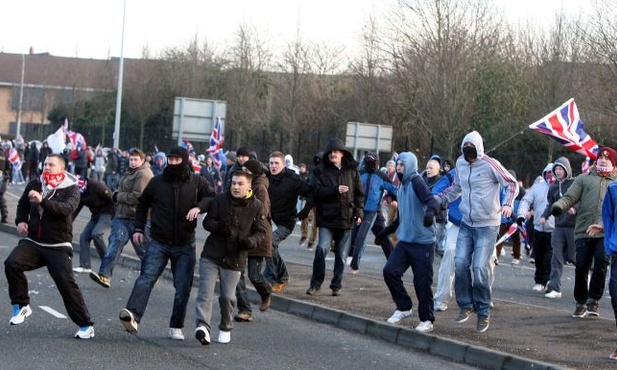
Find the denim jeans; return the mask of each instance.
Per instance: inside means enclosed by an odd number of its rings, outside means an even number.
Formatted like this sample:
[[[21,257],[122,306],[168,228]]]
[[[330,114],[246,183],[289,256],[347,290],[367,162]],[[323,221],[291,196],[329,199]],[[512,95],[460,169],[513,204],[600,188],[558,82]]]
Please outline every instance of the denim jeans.
[[[495,253],[495,243],[498,232],[499,226],[477,227],[471,227],[462,222],[460,227],[456,245],[455,260],[455,292],[458,305],[460,309],[473,310],[480,316],[490,316],[491,290],[491,282],[490,261]]]
[[[145,248],[144,245],[135,245],[132,240],[132,237],[135,229],[133,219],[114,217],[111,224],[111,230],[106,253],[101,262],[99,273],[109,277],[112,276],[114,266],[118,261],[124,247],[130,239],[139,258],[143,261],[145,252]]]
[[[576,262],[575,275],[574,298],[578,304],[583,304],[590,300],[599,301],[603,294],[609,260],[605,252],[604,243],[604,238],[581,238],[576,240]],[[590,280],[588,282],[589,272],[592,266],[593,261],[593,268]]]
[[[565,260],[568,260],[568,251],[575,248],[574,235],[574,227],[555,227],[552,233],[551,242],[552,253],[551,258],[550,283],[550,288],[558,292],[562,292],[561,279]],[[571,258],[575,261],[575,256]]]
[[[152,240],[147,245],[145,256],[142,262],[140,274],[135,283],[126,308],[134,313],[136,321],[140,322],[146,309],[147,304],[153,288],[155,284],[167,266],[168,261],[171,261],[171,268],[175,291],[173,308],[169,328],[183,328],[186,310],[191,290],[196,260],[196,254],[195,243],[177,246],[171,246]]]
[[[196,326],[204,325],[211,332],[211,319],[214,300],[216,283],[218,278],[220,282],[219,287],[219,303],[221,319],[219,329],[223,331],[229,331],[233,330],[232,313],[236,303],[235,290],[240,278],[241,272],[223,268],[207,258],[200,258],[199,270],[200,274],[199,281],[199,285],[196,300]]]
[[[617,324],[617,255],[610,255],[610,268],[609,287],[609,291],[611,298],[611,303],[614,313],[615,321]]]
[[[79,265],[80,267],[89,269],[91,268],[90,247],[90,242],[93,241],[96,250],[100,258],[103,259],[106,253],[107,247],[104,238],[104,234],[110,229],[111,223],[111,215],[102,213],[95,217],[91,218],[84,228],[80,236],[80,250]]]
[[[249,256],[247,263],[248,277],[251,282],[262,299],[268,298],[271,294],[271,287],[264,278],[262,271],[264,257],[253,256]],[[245,275],[243,271],[236,289],[236,295],[238,310],[238,312],[252,312],[251,306],[248,297],[248,293],[246,288]]]
[[[435,244],[427,244],[407,243],[399,240],[396,246],[393,250],[383,270],[384,279],[398,310],[404,311],[412,309],[412,301],[403,283],[402,278],[407,269],[411,266],[413,274],[413,283],[416,295],[418,298],[418,313],[420,321],[429,321],[434,322],[434,308],[433,295],[431,287],[433,280],[433,265],[435,248]]]
[[[366,211],[360,225],[356,225],[352,230],[352,234],[351,239],[352,241],[350,251],[352,255],[352,259],[350,265],[352,269],[356,270],[360,269],[359,268],[360,261],[365,251],[366,245],[366,238],[369,231],[372,227],[376,218],[377,212]]]
[[[277,225],[276,230],[273,231],[272,236],[273,245],[272,246],[272,257],[266,257],[266,267],[264,273],[264,277],[273,284],[277,284],[285,282],[289,280],[289,275],[284,261],[279,253],[279,244],[291,234],[293,227],[291,229],[282,225]]]
[[[315,250],[312,275],[310,282],[310,287],[315,288],[320,288],[325,278],[325,272],[326,266],[325,259],[327,254],[330,249],[332,241],[336,243],[333,277],[331,281],[330,288],[334,290],[340,290],[342,286],[342,280],[346,258],[350,244],[351,229],[333,229],[324,227],[320,227],[318,244]]]

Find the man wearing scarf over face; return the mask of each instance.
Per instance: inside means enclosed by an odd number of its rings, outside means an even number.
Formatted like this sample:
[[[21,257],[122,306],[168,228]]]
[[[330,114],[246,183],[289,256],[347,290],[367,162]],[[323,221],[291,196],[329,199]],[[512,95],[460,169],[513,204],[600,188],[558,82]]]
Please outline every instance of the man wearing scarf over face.
[[[216,194],[205,178],[193,173],[186,149],[178,146],[171,149],[167,155],[168,163],[162,174],[152,178],[139,198],[134,225],[133,243],[140,245],[144,240],[144,232],[149,210],[151,214],[151,239],[147,246],[140,273],[126,306],[120,313],[120,321],[128,332],[136,333],[141,319],[145,311],[152,289],[170,260],[174,286],[176,290],[169,330],[169,338],[176,340],[184,340],[183,329],[187,305],[191,289],[196,261],[195,236],[198,214],[205,212],[211,198]]]
[[[65,170],[65,160],[61,155],[51,154],[45,159],[42,176],[29,182],[18,202],[15,221],[18,233],[24,236],[5,261],[5,272],[8,280],[9,294],[13,308],[13,315],[10,320],[11,325],[21,324],[32,312],[28,290],[28,282],[24,272],[33,270],[46,266],[60,293],[69,316],[80,328],[74,337],[84,339],[94,337],[93,323],[84,301],[81,291],[75,281],[72,271],[72,216],[80,201],[80,196],[76,178]]]
[[[586,316],[599,317],[599,302],[603,295],[609,259],[605,253],[602,214],[602,204],[608,185],[617,178],[617,172],[615,168],[617,161],[617,152],[609,147],[601,147],[595,165],[591,168],[589,173],[577,176],[572,184],[564,195],[552,205],[551,212],[555,217],[579,203],[575,225],[576,264],[575,271],[574,297],[576,301],[576,306],[572,317],[581,318]],[[589,269],[592,269],[591,279],[589,280]]]

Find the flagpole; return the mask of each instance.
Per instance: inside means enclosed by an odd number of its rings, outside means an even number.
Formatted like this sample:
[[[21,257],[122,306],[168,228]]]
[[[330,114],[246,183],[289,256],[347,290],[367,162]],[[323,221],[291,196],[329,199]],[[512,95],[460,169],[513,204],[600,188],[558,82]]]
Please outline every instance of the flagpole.
[[[524,129],[519,132],[516,133],[500,143],[499,143],[491,149],[487,151],[485,151],[485,154],[489,154],[491,152],[495,150],[502,145],[508,142],[516,137],[516,136],[524,134],[525,129]]]
[[[113,138],[113,148],[119,148],[120,125],[121,111],[122,99],[123,77],[124,60],[123,53],[125,26],[126,4],[126,0],[124,0],[123,5],[123,20],[122,25],[121,46],[119,66],[119,71],[116,103],[115,122]]]

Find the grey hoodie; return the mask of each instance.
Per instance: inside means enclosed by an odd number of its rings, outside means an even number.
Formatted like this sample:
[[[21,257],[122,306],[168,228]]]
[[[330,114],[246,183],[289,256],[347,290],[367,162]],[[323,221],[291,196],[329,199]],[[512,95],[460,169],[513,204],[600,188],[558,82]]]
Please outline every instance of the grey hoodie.
[[[532,209],[536,210],[536,214],[540,216],[549,204],[547,200],[547,196],[549,189],[549,185],[546,177],[547,173],[551,172],[554,164],[550,163],[543,169],[541,181],[534,182],[533,186],[531,188],[525,195],[519,204],[518,213],[518,217],[526,218],[527,212]],[[540,232],[552,232],[554,228],[554,217],[552,216],[546,218],[544,224],[539,223],[542,217],[534,217],[534,229]]]

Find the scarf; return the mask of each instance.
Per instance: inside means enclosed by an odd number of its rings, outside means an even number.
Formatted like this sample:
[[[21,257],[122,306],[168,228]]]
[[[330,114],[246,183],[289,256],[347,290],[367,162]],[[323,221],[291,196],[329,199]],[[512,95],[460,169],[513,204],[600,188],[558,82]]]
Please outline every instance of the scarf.
[[[42,176],[43,182],[44,185],[48,186],[53,189],[54,189],[61,184],[60,183],[65,179],[65,173],[63,172],[55,174],[52,174],[47,172],[43,172]]]

